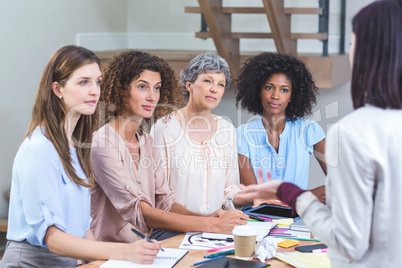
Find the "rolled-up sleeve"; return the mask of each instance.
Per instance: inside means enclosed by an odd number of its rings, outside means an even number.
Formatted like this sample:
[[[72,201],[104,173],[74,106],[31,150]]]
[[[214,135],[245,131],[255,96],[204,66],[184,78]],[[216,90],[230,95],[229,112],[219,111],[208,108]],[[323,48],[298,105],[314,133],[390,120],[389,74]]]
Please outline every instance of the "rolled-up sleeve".
[[[58,155],[47,147],[38,145],[39,146],[33,146],[25,152],[24,158],[25,164],[24,168],[18,170],[20,194],[25,197],[21,199],[22,204],[22,208],[24,212],[25,220],[31,228],[35,237],[28,237],[27,241],[35,245],[39,242],[40,246],[44,247],[45,243],[44,239],[48,227],[55,225],[64,232],[69,232],[64,217],[63,203],[60,197],[63,193],[62,184],[71,183],[68,178],[63,180],[61,184],[62,177],[59,165]]]
[[[124,165],[124,161],[129,161],[129,159],[124,159],[117,148],[99,147],[92,148],[91,156],[95,180],[104,193],[108,198],[113,206],[118,212],[124,220],[139,228],[141,230],[145,232],[149,231],[145,223],[140,205],[140,201],[144,201],[152,206],[152,202],[148,196],[144,193],[141,190],[135,182]]]

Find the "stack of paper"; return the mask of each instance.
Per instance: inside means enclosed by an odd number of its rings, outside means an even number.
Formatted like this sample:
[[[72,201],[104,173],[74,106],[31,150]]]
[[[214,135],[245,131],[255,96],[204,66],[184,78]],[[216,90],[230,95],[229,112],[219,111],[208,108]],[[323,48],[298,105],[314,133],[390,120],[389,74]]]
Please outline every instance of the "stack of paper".
[[[278,253],[275,257],[295,267],[300,268],[320,268],[331,267],[329,258],[327,257],[327,253],[308,253],[288,252],[284,252],[282,253]]]
[[[304,223],[301,219],[291,224],[290,227],[291,230],[299,231],[310,232],[309,228]]]

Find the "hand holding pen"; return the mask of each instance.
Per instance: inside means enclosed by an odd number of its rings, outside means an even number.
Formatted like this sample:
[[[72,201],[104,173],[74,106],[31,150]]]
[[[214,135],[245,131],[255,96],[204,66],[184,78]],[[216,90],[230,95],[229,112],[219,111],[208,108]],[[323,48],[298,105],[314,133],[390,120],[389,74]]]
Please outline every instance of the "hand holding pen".
[[[153,243],[155,242],[153,241],[149,238],[143,234],[139,231],[133,228],[130,229],[137,235],[143,239],[144,239],[148,242]],[[165,249],[161,248],[162,251],[165,251],[163,250]]]
[[[234,210],[236,210],[232,199],[231,197],[228,197],[228,201],[231,209]]]

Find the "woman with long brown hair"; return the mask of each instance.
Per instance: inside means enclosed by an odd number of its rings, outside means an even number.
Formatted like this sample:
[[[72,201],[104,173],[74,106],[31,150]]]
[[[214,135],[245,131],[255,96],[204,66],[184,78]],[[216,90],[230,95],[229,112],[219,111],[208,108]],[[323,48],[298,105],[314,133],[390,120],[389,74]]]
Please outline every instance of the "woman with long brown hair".
[[[149,243],[144,240],[130,244],[104,243],[96,242],[90,228],[90,187],[94,184],[90,159],[92,136],[100,90],[101,73],[99,60],[94,53],[82,47],[72,45],[63,47],[54,53],[45,67],[37,93],[30,126],[14,160],[9,213],[9,224],[7,234],[8,243],[0,267],[75,267],[78,259],[88,260],[95,259],[121,259],[144,263],[152,263],[160,247],[160,243]]]

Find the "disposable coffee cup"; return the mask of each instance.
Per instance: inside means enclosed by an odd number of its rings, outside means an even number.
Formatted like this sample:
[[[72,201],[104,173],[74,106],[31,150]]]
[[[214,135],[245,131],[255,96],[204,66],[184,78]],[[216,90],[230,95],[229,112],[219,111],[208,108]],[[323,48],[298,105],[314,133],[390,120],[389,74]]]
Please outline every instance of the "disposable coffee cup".
[[[253,227],[245,225],[237,225],[239,226],[235,226],[232,232],[234,236],[235,250],[235,256],[237,259],[248,260],[252,260],[254,257],[255,248],[256,244],[256,237],[257,233],[255,229]]]

